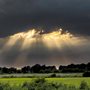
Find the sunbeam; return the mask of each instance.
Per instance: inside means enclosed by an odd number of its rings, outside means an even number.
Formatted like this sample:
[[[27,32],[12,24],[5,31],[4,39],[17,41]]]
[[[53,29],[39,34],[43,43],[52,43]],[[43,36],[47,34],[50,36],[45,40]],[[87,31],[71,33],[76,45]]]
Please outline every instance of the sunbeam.
[[[0,50],[0,61],[1,65],[2,63],[6,65],[13,65],[19,67],[17,66],[22,66],[28,64],[40,63],[45,64],[49,64],[47,65],[53,64],[57,66],[61,63],[63,64],[67,64],[75,62],[83,61],[82,57],[85,58],[87,58],[87,62],[89,57],[87,54],[90,52],[89,46],[90,44],[88,41],[89,41],[89,37],[87,38],[80,36],[76,36],[67,31],[63,31],[62,29],[55,30],[52,32],[47,33],[42,30],[39,30],[33,29],[23,32],[17,33],[13,35],[9,36],[5,38],[0,38],[0,44],[2,48]],[[76,59],[78,58],[79,60]],[[14,56],[14,60],[13,58]]]

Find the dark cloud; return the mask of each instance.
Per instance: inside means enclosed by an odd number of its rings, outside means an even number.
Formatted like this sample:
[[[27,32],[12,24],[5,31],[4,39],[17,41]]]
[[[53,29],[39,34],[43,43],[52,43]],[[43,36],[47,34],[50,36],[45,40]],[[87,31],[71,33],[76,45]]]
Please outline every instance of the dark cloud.
[[[79,37],[78,37],[81,42],[75,47],[71,45],[74,42],[70,43],[68,41],[68,46],[66,42],[64,42],[63,47],[62,49],[59,49],[56,47],[51,50],[47,48],[47,46],[41,41],[36,42],[31,44],[29,48],[24,50],[21,50],[21,48],[23,41],[20,39],[11,47],[6,46],[10,39],[9,37],[5,38],[0,38],[0,64],[5,65],[12,65],[16,64],[21,65],[31,64],[31,65],[37,63],[50,65],[48,64],[52,64],[56,65],[63,64],[74,63],[89,62],[90,60],[90,54],[89,56],[90,50],[90,45],[89,41],[90,37],[84,42],[85,36],[83,39],[80,37],[84,35],[89,36],[90,34],[90,0],[0,0],[0,37],[4,37],[19,32],[24,31],[31,28],[40,28],[45,29],[46,32],[48,32],[52,30],[56,30],[53,28],[62,28],[76,34],[80,34],[81,36]],[[25,59],[25,63],[23,62]],[[4,46],[6,47],[4,48],[3,48]],[[14,40],[13,38],[11,39]]]
[[[90,35],[90,1],[88,0],[73,0],[75,1],[69,0],[0,0],[0,36],[5,36],[18,32],[26,30],[28,28],[43,28],[47,31],[48,31],[53,28],[60,27],[67,29],[71,32],[81,34]]]

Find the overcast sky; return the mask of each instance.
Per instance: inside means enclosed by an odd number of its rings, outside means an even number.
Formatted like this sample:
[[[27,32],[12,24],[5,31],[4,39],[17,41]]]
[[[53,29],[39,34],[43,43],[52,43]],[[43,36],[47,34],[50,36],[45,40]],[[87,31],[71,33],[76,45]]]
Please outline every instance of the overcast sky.
[[[60,64],[79,63],[86,63],[90,61],[90,42],[89,44],[90,36],[90,0],[0,0],[0,65],[13,66],[17,66],[17,67],[25,65],[30,64],[30,65],[38,63],[43,64],[55,65],[57,66]],[[50,31],[51,32],[56,30],[56,28],[62,28],[66,31],[67,30],[71,33],[72,33],[74,40],[73,39],[69,37],[69,41],[67,40],[68,38],[64,39],[60,37],[63,35],[59,36],[55,36],[53,33],[53,42],[51,46],[51,47],[54,46],[56,47],[51,50],[49,50],[45,44],[45,43],[42,42],[42,35],[38,35],[38,33],[34,33],[34,36],[30,39],[32,42],[32,38],[34,37],[36,41],[31,44],[27,43],[25,44],[28,44],[29,48],[24,50],[24,51],[20,49],[24,42],[22,39],[20,39],[16,40],[17,36],[15,36],[16,34],[20,32],[24,32],[30,29],[30,30],[34,28],[38,30],[40,29],[44,29],[44,33],[45,35],[51,35]],[[63,41],[63,44],[59,43],[58,39],[55,39],[59,37],[59,39]],[[62,50],[57,48],[57,46],[63,46]],[[51,40],[46,39],[47,42],[52,42]],[[10,47],[9,43],[12,43],[11,47]],[[38,42],[37,39],[40,39]],[[25,36],[24,40],[26,38]],[[75,43],[78,42],[78,44]],[[54,44],[55,42],[55,45],[52,45]],[[45,34],[46,33],[47,31],[47,34]],[[33,45],[33,49],[32,47]]]
[[[12,34],[17,32],[26,30],[28,28],[32,28],[36,27],[46,29],[44,30],[48,31],[54,27],[54,28],[59,27],[61,27],[75,33],[81,34],[90,35],[90,0],[0,0],[0,36],[4,36]]]

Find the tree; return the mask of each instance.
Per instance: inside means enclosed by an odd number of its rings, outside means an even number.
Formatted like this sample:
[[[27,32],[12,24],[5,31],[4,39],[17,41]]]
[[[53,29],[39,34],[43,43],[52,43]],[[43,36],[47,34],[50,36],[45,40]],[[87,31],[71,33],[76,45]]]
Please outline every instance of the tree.
[[[2,73],[9,73],[9,69],[5,67],[2,68]]]
[[[31,70],[30,66],[26,66],[22,68],[21,71],[23,73],[30,73],[31,71]]]
[[[40,73],[41,68],[42,67],[38,64],[35,65],[31,67],[31,72],[34,73]]]
[[[90,70],[90,62],[89,62],[86,67],[89,72]]]
[[[9,73],[17,73],[17,69],[13,67],[9,68]]]
[[[83,75],[83,77],[90,77],[90,72],[84,72]]]

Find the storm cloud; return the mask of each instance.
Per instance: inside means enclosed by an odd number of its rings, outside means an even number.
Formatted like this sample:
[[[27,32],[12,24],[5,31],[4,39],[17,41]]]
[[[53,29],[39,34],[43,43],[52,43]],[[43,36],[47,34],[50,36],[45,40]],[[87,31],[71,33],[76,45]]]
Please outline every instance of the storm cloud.
[[[25,65],[32,65],[37,63],[41,64],[54,65],[58,66],[61,64],[80,63],[86,63],[90,61],[90,41],[89,43],[90,37],[90,0],[0,0],[0,66],[14,66],[19,67]],[[63,30],[58,28],[62,28],[66,31],[61,31]],[[34,29],[34,30],[31,29],[35,28]]]
[[[76,36],[66,31],[67,32],[63,32],[62,29],[48,33],[41,33],[44,31],[39,31],[34,29],[32,30],[31,30],[24,32],[17,33],[13,35],[4,38],[0,38],[0,46],[1,44],[0,51],[0,65],[3,66],[11,66],[20,67],[26,65],[33,65],[39,63],[39,64],[54,65],[58,66],[62,64],[67,65],[65,64],[76,63],[86,63],[90,61],[90,43],[89,41],[90,37],[84,37],[80,35],[81,36]]]
[[[15,33],[27,30],[29,28],[42,28],[47,32],[52,31],[54,27],[55,28],[59,28],[60,27],[66,30],[66,29],[73,33],[85,35],[90,35],[90,0],[0,0],[0,35],[1,37],[8,36]]]

